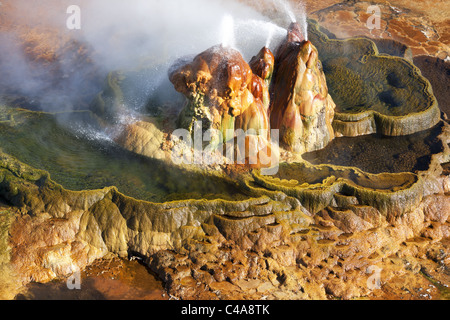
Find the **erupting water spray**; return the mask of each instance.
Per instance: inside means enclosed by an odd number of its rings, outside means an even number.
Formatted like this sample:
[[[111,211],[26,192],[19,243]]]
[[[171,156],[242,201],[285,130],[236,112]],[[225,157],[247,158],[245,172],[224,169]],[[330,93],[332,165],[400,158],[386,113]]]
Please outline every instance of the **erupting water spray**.
[[[265,45],[266,48],[269,48],[271,42],[274,34],[275,29],[275,25],[271,23],[270,22],[269,29],[267,39]]]
[[[300,3],[299,6],[300,6],[298,23],[300,26],[302,32],[306,41],[308,40],[308,29],[307,16],[306,9],[303,3]]]
[[[272,0],[274,4],[277,8],[281,8],[285,13],[289,19],[291,23],[297,23],[300,27],[303,34],[305,40],[308,40],[308,28],[306,10],[305,5],[301,2],[298,3],[297,6],[299,8],[298,12],[294,13],[294,11],[291,6],[288,0]]]
[[[286,35],[287,30],[269,21],[253,19],[238,19],[234,21],[235,26],[237,47],[244,52],[243,55],[249,59],[259,50],[264,43],[266,48],[269,48],[271,44],[276,46],[277,42],[281,41]]]
[[[230,47],[234,48],[236,46],[235,42],[234,29],[234,20],[232,16],[228,14],[223,17],[222,22],[221,28],[222,36],[222,46],[225,47]]]
[[[283,10],[286,14],[290,20],[290,22],[297,22],[296,16],[295,15],[290,4],[287,0],[273,0],[274,5],[283,9]]]

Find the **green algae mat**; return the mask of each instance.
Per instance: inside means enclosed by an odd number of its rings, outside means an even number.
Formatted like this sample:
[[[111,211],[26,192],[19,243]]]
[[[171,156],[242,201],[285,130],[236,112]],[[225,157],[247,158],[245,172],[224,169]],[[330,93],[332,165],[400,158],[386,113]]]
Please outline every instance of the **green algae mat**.
[[[90,112],[80,112],[61,114],[54,114],[9,108],[4,106],[0,108],[0,150],[35,168],[49,172],[52,180],[60,184],[67,189],[76,191],[100,189],[107,187],[114,186],[121,192],[127,195],[138,199],[156,202],[180,199],[201,199],[228,198],[234,194],[237,199],[242,198],[234,185],[216,177],[172,167],[166,163],[134,154],[117,146],[112,141],[86,138],[86,134],[77,132],[77,123],[81,123],[87,128],[90,122],[93,133],[95,129],[95,121]],[[72,128],[65,127],[59,121],[72,124]]]
[[[29,183],[34,187],[42,188],[50,186],[59,193],[63,190],[78,191],[99,190],[108,187],[115,187],[122,195],[153,203],[160,203],[178,200],[185,206],[194,205],[198,207],[201,202],[188,204],[196,199],[212,203],[217,199],[238,203],[260,198],[268,198],[292,197],[297,199],[309,210],[314,213],[330,204],[337,193],[358,197],[362,203],[371,204],[386,213],[390,210],[400,212],[412,207],[421,199],[423,180],[416,174],[411,172],[371,174],[354,167],[339,166],[323,164],[314,165],[307,162],[293,163],[281,163],[278,172],[275,176],[262,176],[257,169],[237,177],[235,183],[224,175],[207,174],[172,166],[168,163],[139,156],[122,149],[107,141],[102,143],[81,137],[71,130],[61,126],[58,121],[59,115],[2,107],[0,126],[0,168],[2,172],[0,179],[1,194],[9,193],[6,198],[13,198]],[[72,117],[71,124],[86,119],[92,120],[90,113],[77,113],[63,115]]]

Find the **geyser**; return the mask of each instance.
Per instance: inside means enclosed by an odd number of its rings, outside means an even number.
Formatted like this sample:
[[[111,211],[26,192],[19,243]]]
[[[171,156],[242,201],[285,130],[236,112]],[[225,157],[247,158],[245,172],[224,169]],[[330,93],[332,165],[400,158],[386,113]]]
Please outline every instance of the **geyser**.
[[[295,12],[288,0],[273,0],[274,5],[277,9],[281,9],[287,17],[290,23],[297,23],[301,30],[306,40],[308,40],[308,36],[307,34],[308,28],[307,15],[305,6],[303,2],[299,1],[296,2],[296,9]]]
[[[223,142],[234,138],[233,131],[240,129],[245,131],[250,129],[259,134],[278,128],[283,146],[288,150],[300,153],[320,149],[327,145],[335,136],[331,125],[334,114],[334,102],[328,94],[325,77],[320,67],[317,50],[306,38],[298,23],[292,22],[287,33],[286,38],[280,45],[274,57],[269,48],[264,47],[247,63],[238,51],[225,45],[215,46],[199,54],[191,61],[171,71],[169,77],[176,90],[184,94],[187,102],[178,119],[178,125],[193,133],[194,123],[201,120],[204,131],[212,129],[220,131]],[[229,25],[231,21],[228,17],[223,25]],[[264,139],[269,138],[266,133]]]

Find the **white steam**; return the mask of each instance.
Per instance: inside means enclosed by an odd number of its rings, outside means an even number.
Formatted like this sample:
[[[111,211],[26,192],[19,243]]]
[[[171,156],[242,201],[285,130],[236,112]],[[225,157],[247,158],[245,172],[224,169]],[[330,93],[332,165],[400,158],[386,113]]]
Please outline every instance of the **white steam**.
[[[73,38],[90,50],[89,56],[91,61],[87,64],[80,60],[76,49],[63,53],[55,63],[55,72],[49,75],[48,66],[30,65],[20,47],[12,45],[10,39],[14,34],[2,34],[0,29],[0,50],[6,54],[0,57],[0,72],[7,76],[0,85],[13,88],[20,94],[39,100],[42,110],[53,110],[73,108],[82,109],[79,105],[80,96],[87,100],[101,90],[101,83],[108,72],[116,70],[138,70],[144,66],[147,70],[132,90],[135,94],[133,110],[137,110],[153,97],[160,104],[177,96],[168,78],[167,72],[173,62],[182,57],[195,55],[224,41],[239,50],[248,62],[265,45],[274,50],[286,34],[285,26],[276,25],[256,10],[248,7],[236,0],[192,0],[188,1],[180,0],[79,0],[81,12],[81,30],[68,30],[66,26],[67,14],[66,10],[72,1],[64,0],[49,0],[33,1],[33,9],[26,0],[10,0],[11,5],[21,6],[17,20],[26,21],[38,12],[35,23],[41,26],[47,24],[62,34]],[[286,12],[291,20],[306,24],[306,18],[295,16],[287,1],[277,0],[278,5]],[[229,15],[223,24],[225,13]]]
[[[212,46],[223,43],[239,50],[248,62],[265,44],[271,27],[269,19],[258,12],[236,1],[193,0],[189,1],[171,0],[160,1],[156,0],[136,0],[129,2],[118,0],[95,0],[84,5],[82,9],[83,15],[82,31],[83,39],[95,49],[97,63],[107,70],[148,68],[152,74],[143,81],[147,82],[139,85],[143,88],[144,100],[149,97],[160,103],[178,96],[168,79],[167,72],[171,65],[179,58],[196,55]],[[278,27],[273,33],[271,41],[273,50],[286,34],[285,29]]]

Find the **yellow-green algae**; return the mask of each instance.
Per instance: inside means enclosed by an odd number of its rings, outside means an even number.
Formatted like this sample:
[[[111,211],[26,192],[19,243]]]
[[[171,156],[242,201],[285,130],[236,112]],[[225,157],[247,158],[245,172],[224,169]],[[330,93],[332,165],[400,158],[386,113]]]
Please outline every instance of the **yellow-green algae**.
[[[49,213],[52,217],[62,218],[78,210],[84,211],[81,222],[79,236],[90,243],[102,244],[111,251],[125,255],[128,250],[144,253],[150,253],[161,249],[180,248],[190,239],[205,239],[211,231],[211,226],[215,226],[222,234],[236,237],[252,230],[275,223],[306,224],[309,216],[328,206],[333,205],[335,197],[350,196],[355,197],[361,205],[373,206],[385,215],[400,215],[407,212],[421,201],[423,193],[423,177],[412,173],[398,173],[368,174],[356,168],[325,165],[314,166],[305,162],[286,164],[281,164],[278,175],[274,177],[261,176],[258,170],[253,170],[253,174],[243,174],[237,178],[237,190],[246,195],[245,199],[228,200],[224,199],[190,199],[160,203],[141,200],[124,195],[113,186],[102,189],[75,191],[68,190],[51,180],[48,172],[30,167],[2,151],[0,158],[0,195],[10,204],[20,209],[22,213]],[[34,112],[24,112],[31,117]],[[15,113],[18,122],[22,118]]]
[[[281,226],[290,231],[290,237],[299,244],[307,233],[309,242],[325,251],[338,251],[342,248],[331,240],[315,238],[318,229],[327,227],[314,225],[311,216],[324,208],[337,214],[345,213],[345,208],[351,205],[380,211],[384,215],[400,215],[410,212],[426,194],[434,194],[427,174],[440,174],[440,166],[432,166],[427,173],[397,173],[369,174],[357,168],[326,165],[311,165],[306,162],[281,164],[279,174],[274,177],[262,176],[258,170],[240,176],[232,188],[220,187],[220,181],[230,180],[222,175],[216,175],[212,182],[220,194],[229,193],[229,199],[217,199],[217,194],[212,194],[212,200],[203,192],[181,196],[187,198],[194,196],[199,199],[158,202],[166,197],[158,193],[158,188],[167,188],[165,177],[161,178],[161,183],[142,193],[141,186],[132,181],[130,187],[138,192],[134,194],[119,191],[113,179],[89,185],[83,179],[89,178],[81,175],[75,161],[53,154],[45,155],[47,148],[38,148],[55,141],[70,148],[85,148],[85,142],[77,140],[67,131],[60,128],[57,121],[58,116],[80,118],[91,121],[93,115],[89,112],[58,115],[6,108],[0,109],[0,141],[4,143],[0,150],[0,198],[17,208],[21,214],[35,216],[46,213],[55,218],[66,219],[73,215],[81,214],[77,239],[88,243],[92,246],[125,256],[132,251],[148,257],[159,250],[172,249],[180,252],[183,248],[205,251],[217,245],[209,238],[217,232],[232,240],[239,241],[242,236],[257,237],[251,230],[264,229],[280,238]],[[339,121],[345,122],[338,131],[350,135],[356,130],[361,133],[374,132],[403,134],[409,130],[420,131],[420,125],[426,129],[433,120],[425,121],[433,107],[405,116],[385,115],[386,123],[382,123],[383,115],[372,111],[356,113],[342,112],[338,114],[341,120],[335,120],[335,130],[339,125]],[[14,279],[8,265],[9,259],[8,232],[12,221],[17,213],[9,209],[0,209],[0,275],[0,288],[7,291],[11,284],[1,281]],[[175,171],[183,188],[172,193],[182,192],[194,182],[202,184],[208,177],[170,167],[169,171]],[[65,172],[51,176],[47,171],[32,167],[45,165],[53,167],[63,166]],[[448,148],[445,144],[445,151],[433,157],[432,161],[439,163],[450,160]],[[369,231],[379,243],[379,236],[389,235],[389,230]],[[14,158],[11,154],[27,145],[32,147],[26,157],[19,151]],[[405,124],[411,124],[415,127],[405,131],[401,124],[403,116]],[[154,166],[145,161],[150,170],[157,171],[164,166]],[[104,103],[101,113],[107,111],[108,106]],[[120,92],[116,92],[117,102],[121,99]],[[212,185],[207,183],[200,190],[206,189]],[[371,61],[370,55],[360,61]],[[110,158],[111,164],[118,160],[114,157]],[[54,178],[62,183],[64,187],[51,179]],[[114,117],[116,112],[112,111],[108,117]],[[371,51],[372,45],[368,44],[367,51]],[[30,139],[38,143],[31,146]]]
[[[263,221],[258,222],[251,221],[255,228],[263,223],[276,210],[280,212],[294,210],[300,207],[299,202],[286,199],[282,201],[275,201],[266,196],[255,197],[239,201],[230,201],[221,199],[213,200],[188,200],[157,203],[139,200],[123,195],[114,186],[98,190],[74,191],[67,190],[50,179],[48,173],[30,167],[7,155],[2,154],[0,160],[0,193],[7,202],[16,207],[23,213],[47,213],[54,217],[64,218],[76,211],[80,210],[84,212],[80,225],[79,237],[89,243],[99,246],[104,242],[107,249],[125,256],[129,250],[143,253],[153,253],[161,249],[181,248],[186,239],[207,237],[201,226],[215,216],[234,217],[239,217],[243,219],[242,224],[253,219],[257,220],[259,211]],[[304,215],[300,210],[297,214]],[[101,230],[99,235],[96,230]]]
[[[13,219],[14,215],[13,211],[7,208],[0,205],[0,266],[10,261],[10,257],[9,236],[9,229]]]
[[[191,171],[173,166],[163,161],[134,154],[117,146],[110,141],[99,141],[86,139],[82,133],[77,133],[65,128],[68,123],[72,125],[78,121],[85,127],[89,124],[94,129],[98,120],[90,111],[54,114],[4,107],[0,107],[0,112],[6,120],[0,121],[0,147],[3,151],[36,168],[45,170],[51,173],[53,179],[68,189],[75,190],[98,189],[109,186],[116,186],[121,192],[139,199],[159,202],[175,199],[223,198],[227,199],[236,198],[245,198],[245,195],[241,195],[232,181],[204,173]]]
[[[279,200],[287,197],[282,194],[296,198],[313,213],[329,205],[336,193],[354,196],[362,203],[373,206],[385,213],[391,210],[397,212],[405,212],[421,200],[421,177],[412,173],[396,173],[368,174],[357,168],[326,165],[313,166],[304,161],[303,163],[281,163],[278,174],[274,177],[265,177],[260,175],[258,170],[254,170],[252,178],[246,174],[241,177],[241,185],[236,187],[249,198],[261,196],[267,199],[274,199]],[[32,185],[44,190],[60,193],[72,192],[53,182],[46,171],[34,169],[3,153],[0,162],[2,169],[2,195],[19,207],[26,205],[36,208],[37,203],[46,202],[32,197],[28,197],[26,189]],[[238,201],[229,201],[219,200],[199,200],[194,204],[200,211],[205,210],[202,205],[207,207],[216,206],[215,210],[225,215],[225,211],[240,212],[237,216],[241,217],[258,215],[254,208],[245,213],[243,208],[251,204],[242,204]],[[122,202],[124,198],[133,199],[118,192],[117,187],[104,188],[101,194],[111,193],[117,201]],[[182,207],[189,206],[193,200],[167,202],[171,205],[153,203],[154,206]],[[139,203],[151,203],[151,202],[135,200]],[[34,112],[28,112],[24,113],[29,116]],[[241,209],[231,208],[240,205]],[[230,216],[237,215],[233,213],[226,213]],[[228,207],[227,203],[232,203],[232,207]],[[94,191],[79,191],[88,193]],[[261,187],[267,190],[261,191]]]
[[[404,136],[383,136],[378,134],[374,134],[355,137],[341,137],[332,141],[329,145],[323,149],[305,154],[302,154],[302,158],[314,164],[330,164],[342,166],[354,166],[359,168],[364,171],[372,173],[379,173],[388,172],[392,173],[426,171],[429,167],[432,155],[440,153],[444,150],[444,145],[439,137],[443,131],[443,123],[441,122],[433,128],[410,135]]]
[[[309,35],[310,41],[317,47],[326,77],[329,91],[336,105],[333,127],[337,135],[352,136],[374,133],[379,133],[390,136],[406,135],[425,130],[437,124],[440,118],[440,112],[430,84],[421,74],[420,70],[409,61],[403,58],[380,54],[374,42],[366,38],[330,39],[320,31],[317,22],[310,21]]]
[[[124,75],[119,72],[112,72],[107,75],[105,82],[104,90],[96,96],[91,104],[91,110],[96,114],[100,116],[106,120],[112,122],[117,121],[117,117],[124,108],[124,95],[120,86],[121,83],[124,79]]]
[[[357,168],[325,165],[311,165],[306,162],[280,164],[279,175],[272,177],[262,176],[257,169],[236,177],[237,189],[247,198],[236,200],[217,199],[190,199],[160,203],[141,200],[124,195],[115,186],[102,189],[75,191],[69,190],[54,182],[46,171],[36,169],[1,151],[0,156],[0,198],[17,209],[19,213],[37,218],[48,217],[77,222],[77,230],[74,242],[87,244],[90,259],[98,258],[109,252],[125,257],[130,254],[140,255],[152,260],[161,251],[168,250],[184,254],[194,254],[200,252],[213,255],[227,246],[228,241],[233,241],[239,246],[265,253],[276,244],[287,243],[293,245],[288,249],[302,251],[306,244],[312,248],[311,263],[319,263],[325,256],[333,255],[337,256],[351,254],[353,247],[365,242],[355,236],[343,234],[344,230],[316,224],[314,213],[320,218],[322,209],[332,216],[362,215],[367,220],[355,232],[374,225],[374,229],[366,230],[367,240],[377,243],[366,248],[368,255],[388,246],[393,230],[381,228],[382,222],[403,215],[414,217],[414,206],[427,194],[433,194],[432,183],[440,173],[438,164],[450,160],[448,147],[440,154],[433,155],[433,164],[425,174],[401,173],[368,174]],[[277,257],[267,258],[268,263],[276,263]],[[17,123],[21,121],[21,116],[14,114]],[[350,246],[343,245],[347,240],[354,243]],[[330,240],[324,233],[335,234]],[[15,279],[8,272],[5,279]],[[25,112],[31,118],[34,112]],[[7,271],[12,269],[6,263]],[[155,269],[164,268],[163,264]]]
[[[57,118],[78,119],[95,127],[99,121],[89,112],[68,113],[59,115],[2,107],[0,121],[0,197],[24,214],[37,215],[44,214],[63,219],[80,215],[79,228],[76,238],[102,250],[125,256],[132,251],[148,257],[157,251],[171,249],[177,251],[187,248],[204,251],[218,250],[213,238],[219,233],[231,240],[240,241],[244,238],[258,237],[259,233],[253,231],[263,229],[277,237],[286,231],[291,238],[301,240],[306,229],[310,238],[318,240],[315,245],[324,248],[333,243],[315,236],[314,228],[326,228],[318,226],[311,228],[313,215],[324,209],[337,214],[344,213],[347,207],[358,206],[359,210],[373,209],[385,216],[400,216],[413,210],[427,194],[433,194],[433,182],[421,173],[392,173],[370,174],[354,167],[343,167],[328,165],[312,165],[306,162],[282,163],[276,176],[262,176],[258,169],[242,174],[233,181],[220,172],[210,174],[173,167],[161,161],[126,159],[127,167],[114,166],[120,160],[113,154],[108,154],[98,162],[105,165],[108,172],[99,171],[93,182],[77,163],[76,153],[94,154],[84,141],[59,125]],[[316,32],[314,23],[311,29],[311,39],[319,49],[326,73],[330,72],[330,82],[339,97],[333,98],[345,102],[347,95],[354,95],[359,102],[346,110],[338,109],[333,128],[344,135],[361,134],[376,132],[388,135],[401,135],[424,130],[432,126],[439,114],[431,89],[414,66],[402,60],[377,55],[376,46],[369,40],[330,40]],[[97,113],[110,122],[119,112],[107,104],[113,103],[118,109],[123,95],[115,75],[111,73],[108,84],[113,92],[104,92],[99,96],[103,101]],[[395,76],[382,80],[386,73],[397,66],[402,70],[411,70],[411,75],[405,83],[407,88],[417,90],[398,106],[386,107],[388,103],[393,103],[404,84]],[[391,96],[384,97],[384,105],[375,101],[384,88],[386,80],[389,86],[397,85]],[[438,164],[450,160],[447,146],[442,153],[433,156],[431,161]],[[48,152],[49,143],[71,150],[63,156],[57,152]],[[347,77],[343,83],[333,77],[332,70],[339,70]],[[117,171],[132,169],[137,166],[136,172],[117,178]],[[384,64],[373,76],[370,72],[370,65]],[[426,174],[439,175],[439,166],[433,165]],[[149,183],[141,184],[135,176],[147,178]],[[366,83],[371,76],[374,80],[372,86]],[[375,83],[377,79],[381,81],[380,87]],[[343,86],[354,83],[350,89]],[[52,179],[46,170],[52,170]],[[114,151],[128,152],[119,148]],[[114,101],[107,101],[110,95]],[[179,198],[184,200],[166,201]]]

